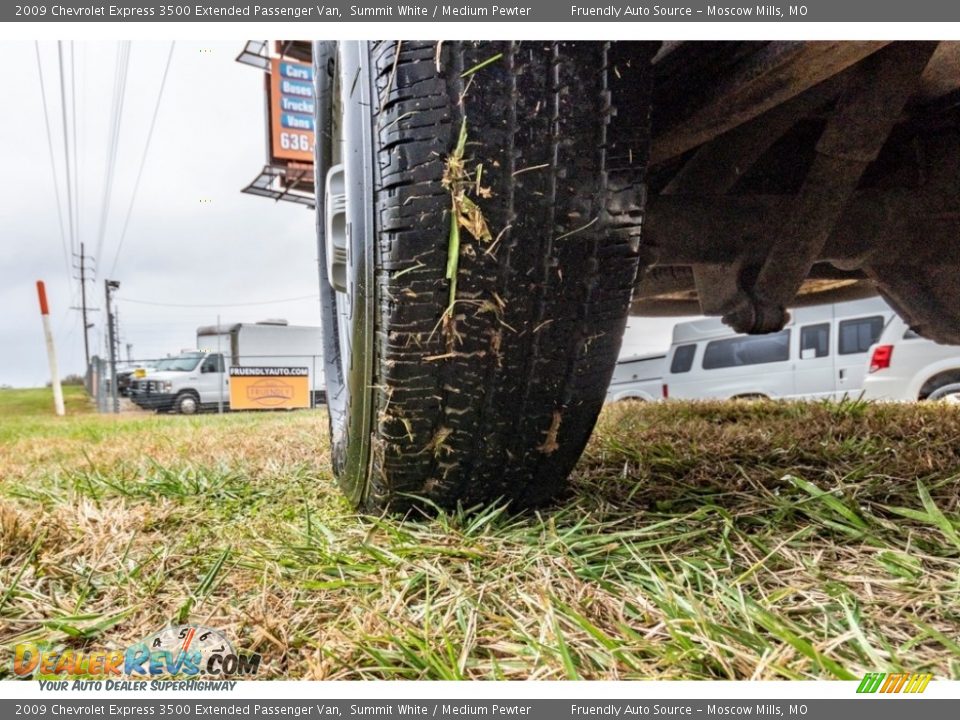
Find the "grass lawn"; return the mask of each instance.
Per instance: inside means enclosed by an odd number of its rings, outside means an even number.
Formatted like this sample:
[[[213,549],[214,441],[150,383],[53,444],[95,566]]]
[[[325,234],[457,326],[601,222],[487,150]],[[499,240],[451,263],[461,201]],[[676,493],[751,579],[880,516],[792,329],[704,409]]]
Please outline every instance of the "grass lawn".
[[[223,629],[241,650],[263,654],[262,678],[723,678],[859,678],[865,671],[902,670],[960,679],[960,409],[930,406],[813,405],[758,403],[635,405],[607,408],[565,498],[550,508],[518,516],[499,506],[417,520],[357,517],[342,499],[329,472],[324,412],[175,416],[17,418],[0,393],[0,675],[9,674],[12,646],[28,639],[72,646],[127,646],[167,623],[191,621]]]
[[[54,405],[52,388],[7,389],[0,389],[0,416],[4,421],[49,416],[54,416]],[[94,410],[93,405],[82,386],[69,385],[62,387],[66,414],[73,415],[88,413]]]

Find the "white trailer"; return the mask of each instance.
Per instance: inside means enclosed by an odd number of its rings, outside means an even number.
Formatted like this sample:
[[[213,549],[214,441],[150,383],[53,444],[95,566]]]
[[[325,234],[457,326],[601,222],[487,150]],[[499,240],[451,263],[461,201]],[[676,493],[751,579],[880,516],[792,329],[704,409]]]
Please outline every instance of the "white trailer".
[[[313,326],[292,326],[281,320],[270,320],[260,322],[204,326],[197,329],[197,350],[182,353],[178,356],[160,361],[156,367],[132,385],[131,399],[143,408],[191,414],[200,410],[229,406],[229,367],[305,367],[308,371],[308,381],[313,405],[325,401],[321,328]]]
[[[205,353],[222,353],[228,366],[250,367],[255,366],[290,367],[308,367],[311,390],[316,393],[324,389],[322,350],[323,339],[321,328],[317,326],[300,326],[290,325],[284,320],[265,320],[254,323],[239,323],[216,326],[204,326],[197,329],[197,349]]]

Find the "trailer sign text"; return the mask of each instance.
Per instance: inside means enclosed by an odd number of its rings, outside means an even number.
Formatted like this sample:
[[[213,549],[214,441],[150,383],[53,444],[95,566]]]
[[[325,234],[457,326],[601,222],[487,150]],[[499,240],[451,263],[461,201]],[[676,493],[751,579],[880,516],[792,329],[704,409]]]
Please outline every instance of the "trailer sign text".
[[[306,408],[310,407],[309,390],[309,372],[307,367],[245,367],[231,366],[230,371],[230,409],[285,409]]]

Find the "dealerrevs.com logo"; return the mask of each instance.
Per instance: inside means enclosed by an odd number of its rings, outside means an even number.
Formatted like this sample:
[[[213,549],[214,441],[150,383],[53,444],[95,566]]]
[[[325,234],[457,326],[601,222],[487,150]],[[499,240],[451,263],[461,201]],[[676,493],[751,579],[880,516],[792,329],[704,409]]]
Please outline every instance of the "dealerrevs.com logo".
[[[258,674],[261,658],[259,654],[238,653],[221,631],[198,625],[169,626],[126,648],[84,650],[43,648],[33,642],[15,645],[13,663],[14,677],[40,680],[42,689],[60,690],[74,689],[144,690],[149,680],[151,689],[232,689],[233,681],[215,682],[219,678],[248,678]]]

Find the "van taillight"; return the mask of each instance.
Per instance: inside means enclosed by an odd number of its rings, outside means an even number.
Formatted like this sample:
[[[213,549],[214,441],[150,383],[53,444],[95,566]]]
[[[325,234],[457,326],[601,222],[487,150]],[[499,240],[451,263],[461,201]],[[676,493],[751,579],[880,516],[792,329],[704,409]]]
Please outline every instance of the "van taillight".
[[[891,360],[893,349],[893,345],[881,345],[876,347],[872,355],[869,371],[871,373],[890,367]]]
[[[662,388],[662,394],[663,398],[669,398],[669,394],[668,385],[663,383]]]

